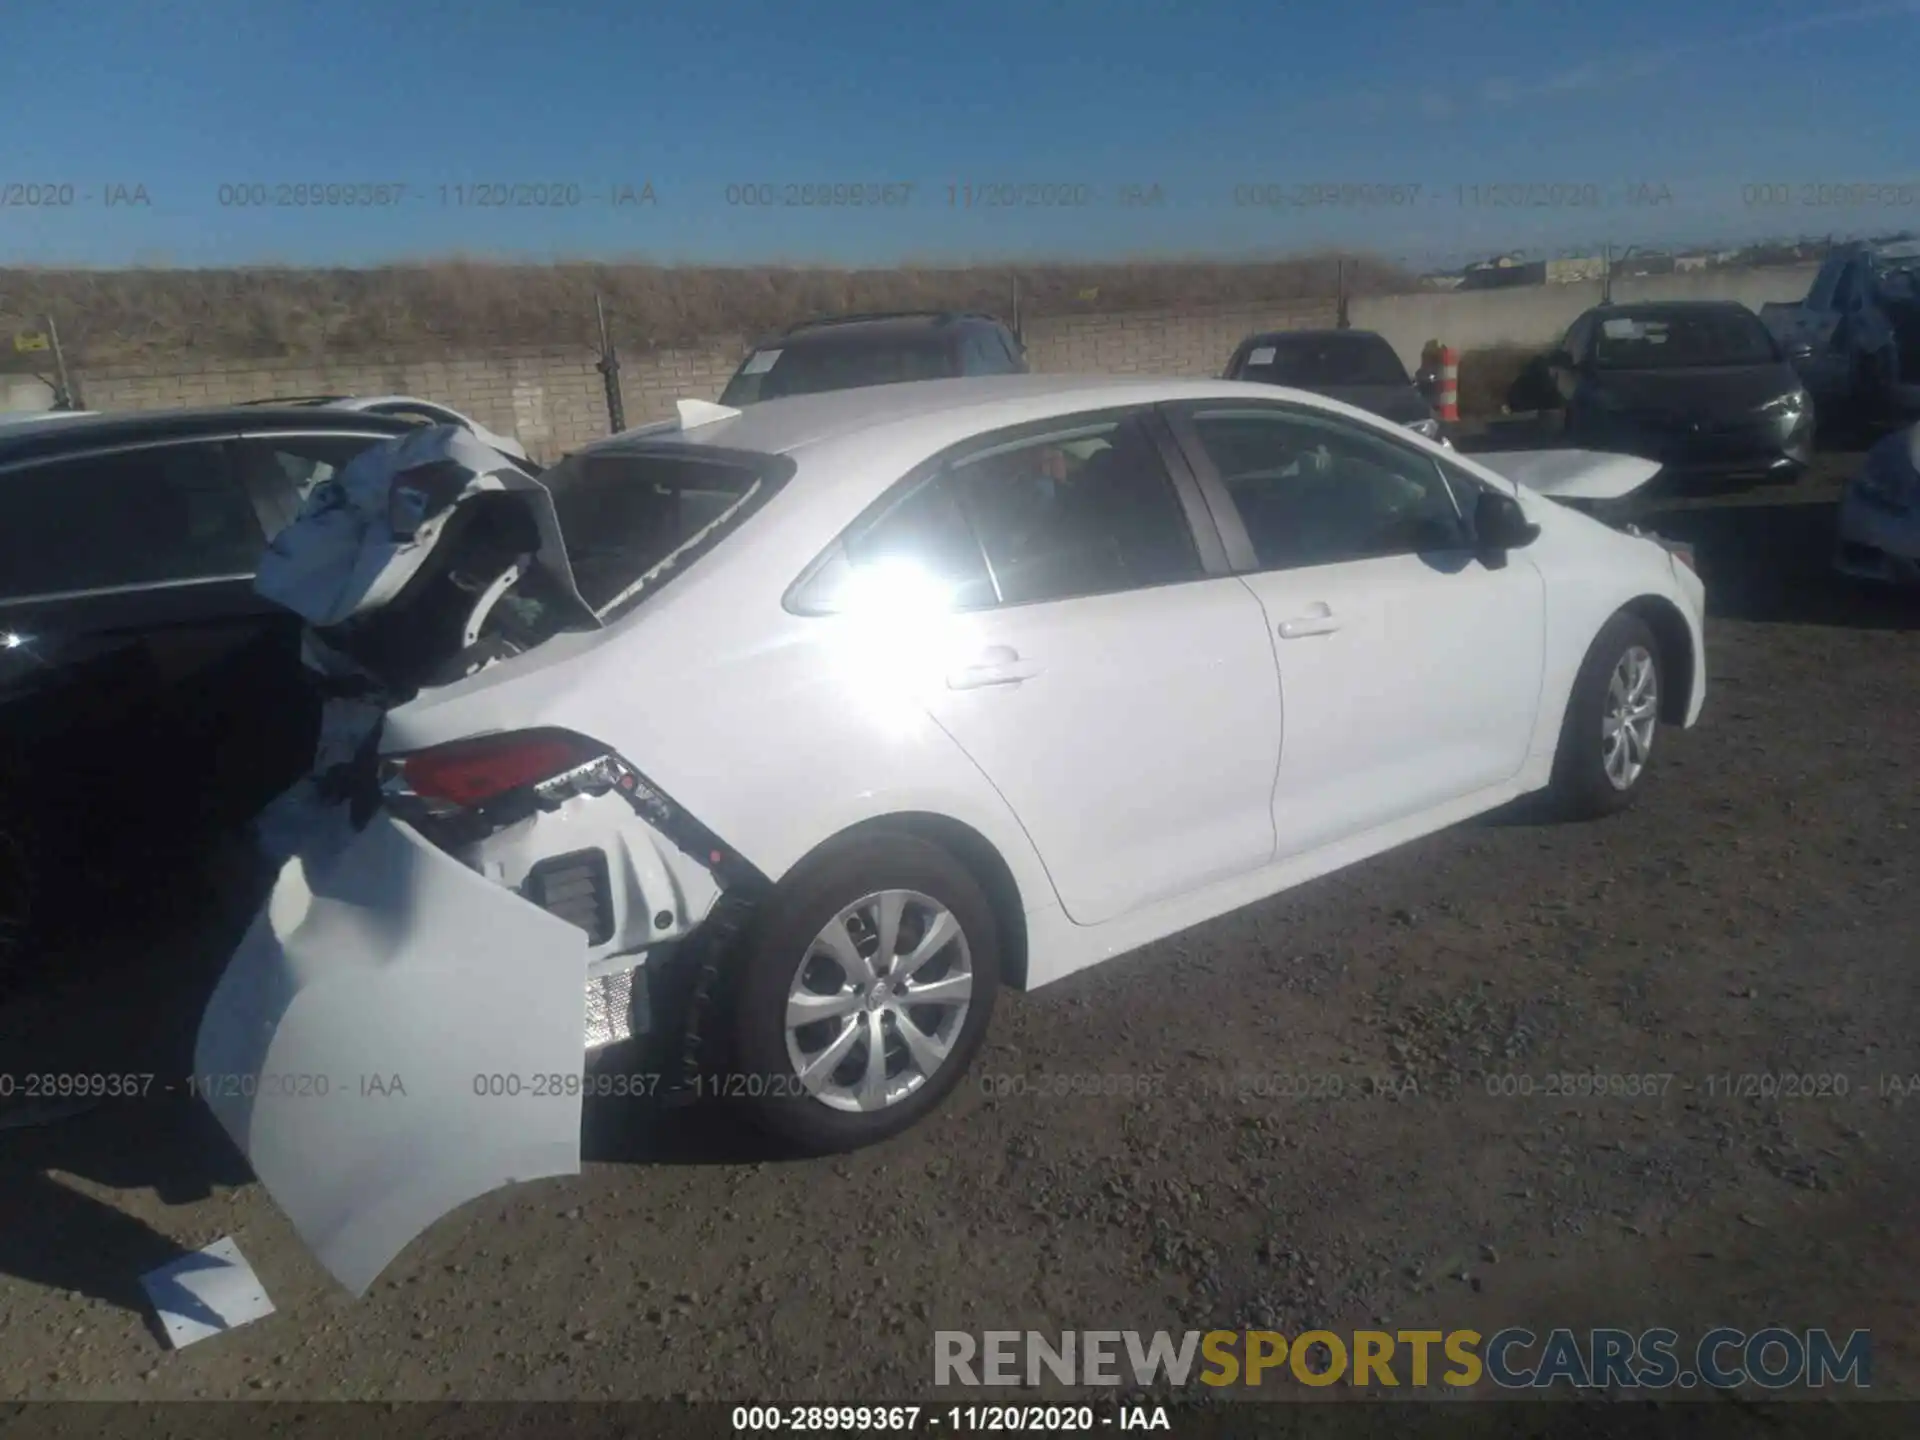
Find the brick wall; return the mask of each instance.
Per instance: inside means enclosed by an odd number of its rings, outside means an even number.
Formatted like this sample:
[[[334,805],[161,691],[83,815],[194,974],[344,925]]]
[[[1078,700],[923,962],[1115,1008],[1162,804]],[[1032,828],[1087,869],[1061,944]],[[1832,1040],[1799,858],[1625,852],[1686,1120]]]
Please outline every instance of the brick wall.
[[[546,461],[608,432],[603,383],[591,351],[558,350],[462,358],[396,355],[296,362],[212,363],[155,369],[77,367],[84,398],[93,409],[140,409],[216,405],[277,395],[405,393],[439,401],[502,433],[517,435],[535,457]],[[1255,330],[1330,326],[1335,316],[1331,302],[1038,318],[1024,326],[1033,368],[1058,373],[1217,375],[1239,340]],[[745,342],[718,339],[699,348],[622,355],[622,396],[628,425],[669,417],[678,398],[716,399],[745,351]]]

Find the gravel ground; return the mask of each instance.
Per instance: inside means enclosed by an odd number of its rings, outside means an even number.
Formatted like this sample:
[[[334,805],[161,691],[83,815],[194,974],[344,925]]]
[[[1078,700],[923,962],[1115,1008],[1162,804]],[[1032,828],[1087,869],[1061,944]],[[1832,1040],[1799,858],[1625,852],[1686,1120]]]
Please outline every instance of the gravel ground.
[[[1004,998],[978,1077],[923,1128],[879,1149],[828,1161],[774,1162],[725,1115],[655,1121],[628,1105],[590,1106],[586,1173],[483,1197],[431,1229],[361,1302],[337,1292],[184,1097],[118,1103],[57,1122],[0,1131],[0,1398],[594,1399],[686,1396],[864,1401],[929,1395],[933,1330],[1131,1328],[1673,1327],[1688,1337],[1716,1323],[1872,1330],[1876,1394],[1915,1394],[1920,1330],[1920,1042],[1916,1041],[1920,828],[1920,604],[1856,595],[1824,579],[1839,455],[1801,484],[1703,500],[1655,500],[1649,523],[1698,544],[1712,595],[1709,704],[1698,730],[1663,735],[1653,784],[1636,811],[1598,825],[1552,828],[1510,814],[1457,828],[1029,995]],[[231,855],[163,914],[127,917],[127,939],[51,993],[0,1011],[7,1069],[186,1071],[192,1015],[247,907]],[[231,1233],[279,1307],[266,1321],[175,1354],[158,1339],[135,1279],[152,1265]],[[1569,1072],[1672,1076],[1660,1096],[1582,1100],[1491,1093],[1506,1078]],[[1735,1099],[1720,1076],[1829,1075],[1844,1097]],[[986,1094],[1068,1076],[1153,1076],[1147,1095]]]

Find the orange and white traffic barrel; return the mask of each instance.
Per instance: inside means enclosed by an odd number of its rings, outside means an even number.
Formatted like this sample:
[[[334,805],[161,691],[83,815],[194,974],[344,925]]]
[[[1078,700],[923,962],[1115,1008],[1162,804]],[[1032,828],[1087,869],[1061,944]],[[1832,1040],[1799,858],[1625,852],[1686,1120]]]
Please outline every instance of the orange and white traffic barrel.
[[[1458,422],[1459,418],[1458,397],[1458,382],[1459,352],[1451,346],[1442,346],[1440,352],[1440,361],[1437,406],[1438,418],[1444,423]]]

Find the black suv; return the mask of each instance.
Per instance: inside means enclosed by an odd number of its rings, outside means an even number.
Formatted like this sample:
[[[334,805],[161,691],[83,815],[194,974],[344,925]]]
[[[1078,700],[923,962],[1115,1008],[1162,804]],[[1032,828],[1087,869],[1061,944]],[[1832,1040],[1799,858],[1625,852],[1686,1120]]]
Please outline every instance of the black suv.
[[[1022,342],[1006,325],[988,314],[932,311],[843,315],[805,322],[758,346],[742,364],[719,398],[722,405],[737,407],[786,395],[813,393],[911,381],[969,376],[1027,373],[1028,367]]]
[[[416,428],[408,419],[306,408],[238,407],[218,410],[67,416],[0,425],[0,994],[14,965],[89,912],[112,907],[103,888],[191,850],[210,828],[246,820],[311,764],[319,711],[298,664],[300,626],[295,616],[255,595],[252,581],[264,543],[296,514],[307,491],[369,446]]]

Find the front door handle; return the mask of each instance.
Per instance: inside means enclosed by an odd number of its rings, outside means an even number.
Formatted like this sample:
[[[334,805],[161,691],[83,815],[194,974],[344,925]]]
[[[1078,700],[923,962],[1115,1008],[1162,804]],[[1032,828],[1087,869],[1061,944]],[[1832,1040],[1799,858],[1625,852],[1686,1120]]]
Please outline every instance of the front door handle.
[[[1294,639],[1329,634],[1339,630],[1341,623],[1325,604],[1315,604],[1308,614],[1281,622],[1277,628],[1279,636],[1283,639]]]
[[[1023,660],[1015,649],[1005,646],[993,646],[982,650],[972,663],[950,672],[946,678],[947,688],[954,690],[965,690],[993,686],[1016,685],[1041,673],[1044,667],[1034,662]]]

